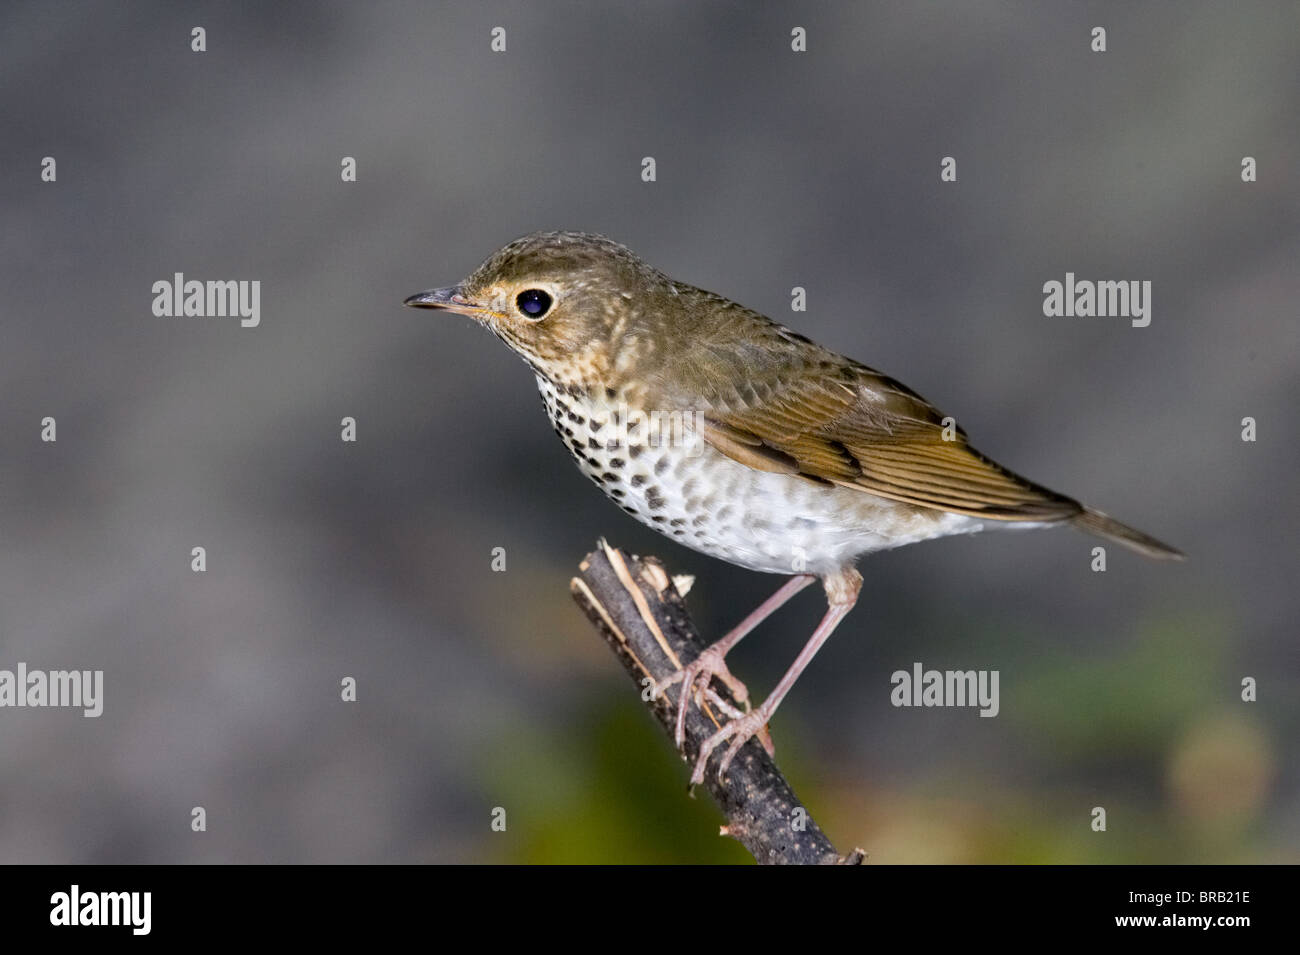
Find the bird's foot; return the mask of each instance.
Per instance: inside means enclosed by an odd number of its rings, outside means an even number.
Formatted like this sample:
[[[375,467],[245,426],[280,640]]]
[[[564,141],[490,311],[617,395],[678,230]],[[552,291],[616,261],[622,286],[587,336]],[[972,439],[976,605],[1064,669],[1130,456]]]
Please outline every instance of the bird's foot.
[[[728,722],[701,745],[690,781],[691,786],[703,783],[708,762],[715,749],[727,740],[731,741],[722,758],[718,770],[718,780],[722,781],[731,762],[746,742],[757,737],[771,756],[774,752],[767,726],[769,715],[765,705]]]
[[[685,738],[685,720],[687,709],[692,699],[701,702],[712,678],[716,677],[730,692],[734,700],[748,711],[749,707],[747,687],[729,671],[724,660],[724,654],[711,646],[702,652],[696,659],[656,684],[653,695],[657,697],[674,684],[681,682],[682,687],[679,693],[675,731],[675,741],[678,748],[682,748]],[[722,702],[714,693],[715,700]]]

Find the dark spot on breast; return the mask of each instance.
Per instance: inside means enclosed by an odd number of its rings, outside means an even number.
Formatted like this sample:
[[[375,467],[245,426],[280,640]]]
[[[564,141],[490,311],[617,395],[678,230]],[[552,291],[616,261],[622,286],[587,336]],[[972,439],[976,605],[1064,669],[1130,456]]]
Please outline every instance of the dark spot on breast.
[[[619,450],[621,446],[618,439],[611,439],[607,441],[605,446],[607,450],[612,451]]]
[[[607,481],[614,482],[618,482],[621,480],[619,475],[609,471],[605,471],[601,476]]]
[[[654,472],[657,476],[661,476],[671,466],[671,462],[668,456],[666,455],[658,459],[654,466]]]
[[[666,501],[657,487],[652,486],[646,489],[645,495],[647,506],[652,510],[658,510],[662,508],[666,505]]]
[[[670,526],[676,527],[680,527],[685,524],[685,518],[674,518],[669,522]]]
[[[607,399],[612,400],[617,397],[617,393],[615,389],[608,386],[605,390],[605,394]]]
[[[638,458],[642,451],[642,447],[639,445],[629,445],[627,450],[629,457],[634,460]]]
[[[594,438],[588,438],[587,446],[592,449],[600,449],[602,444]]]
[[[572,411],[568,411],[568,418],[575,423],[581,425],[585,423],[585,418]]]
[[[629,483],[633,487],[639,487],[644,484],[646,480],[646,476],[642,474],[637,474],[632,476]]]
[[[598,432],[603,428],[605,423],[603,420],[597,422],[594,418],[590,420],[589,430],[594,433]]]
[[[666,519],[663,515],[654,515],[651,519],[654,523],[659,524],[664,523]]]
[[[625,497],[625,492],[618,488],[608,489],[607,493],[613,498],[620,500]]]
[[[625,463],[623,459],[615,457],[608,460],[608,467],[612,469],[621,469]]]

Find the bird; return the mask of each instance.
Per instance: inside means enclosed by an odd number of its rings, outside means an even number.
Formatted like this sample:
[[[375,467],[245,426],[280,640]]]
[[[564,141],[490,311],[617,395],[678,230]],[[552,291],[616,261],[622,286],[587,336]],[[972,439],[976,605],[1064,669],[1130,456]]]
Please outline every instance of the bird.
[[[797,679],[858,599],[863,580],[855,565],[865,555],[913,543],[994,528],[1034,528],[1068,525],[1155,559],[1184,559],[1180,552],[1077,501],[1023,478],[975,450],[960,426],[907,386],[726,297],[671,278],[610,237],[577,231],[541,231],[519,237],[492,254],[462,282],[410,295],[404,305],[466,315],[497,336],[531,367],[551,424],[583,473],[628,514],[682,545],[750,570],[788,576],[786,583],[697,658],[654,686],[656,694],[679,682],[675,742],[682,748],[687,707],[718,697],[710,682],[716,678],[745,709],[730,707],[731,718],[699,747],[690,784],[702,783],[711,754],[725,743],[719,779],[747,740],[756,738],[771,751],[767,725]],[[750,707],[748,688],[728,670],[725,657],[750,632],[799,591],[820,580],[828,609],[801,651],[763,703]]]

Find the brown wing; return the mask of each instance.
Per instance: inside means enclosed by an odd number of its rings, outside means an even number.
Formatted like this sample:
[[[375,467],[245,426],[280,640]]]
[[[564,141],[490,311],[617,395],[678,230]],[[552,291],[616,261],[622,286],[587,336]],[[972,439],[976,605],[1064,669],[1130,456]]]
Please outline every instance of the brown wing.
[[[800,475],[813,481],[850,487],[901,502],[996,520],[1052,521],[1074,517],[1083,510],[1077,502],[1017,476],[971,448],[959,427],[945,429],[940,412],[901,383],[810,343],[776,325],[785,343],[782,349],[762,349],[761,375],[710,382],[702,429],[705,440],[721,453],[752,468]],[[781,353],[795,344],[794,355]],[[756,368],[752,361],[739,367]]]

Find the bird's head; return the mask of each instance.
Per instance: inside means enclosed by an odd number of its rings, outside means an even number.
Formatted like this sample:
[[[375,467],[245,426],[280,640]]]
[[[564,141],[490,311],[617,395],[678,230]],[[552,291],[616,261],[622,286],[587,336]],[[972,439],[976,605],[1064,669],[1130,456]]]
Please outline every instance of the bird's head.
[[[577,232],[538,232],[516,239],[493,254],[459,284],[418,293],[404,300],[407,306],[445,310],[469,316],[491,330],[539,372],[557,382],[589,384],[618,377],[620,360],[644,347],[654,347],[652,329],[646,324],[664,313],[662,298],[674,295],[672,280],[643,262],[627,248],[603,236]]]

